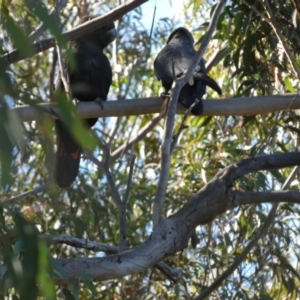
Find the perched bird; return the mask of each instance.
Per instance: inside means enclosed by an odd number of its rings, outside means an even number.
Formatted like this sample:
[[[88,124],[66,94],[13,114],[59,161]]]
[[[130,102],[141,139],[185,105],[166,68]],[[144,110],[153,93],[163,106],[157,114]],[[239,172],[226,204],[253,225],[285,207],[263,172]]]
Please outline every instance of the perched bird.
[[[185,73],[192,63],[194,56],[195,58],[196,51],[193,46],[194,42],[193,36],[187,29],[180,27],[171,33],[167,41],[167,45],[159,52],[154,62],[154,69],[157,79],[161,81],[166,93],[168,93],[172,86],[174,80],[180,77]],[[178,100],[185,108],[189,108],[198,98],[200,101],[192,110],[193,114],[200,115],[202,112],[202,103],[201,98],[206,92],[206,86],[208,86],[215,90],[218,94],[222,95],[222,91],[218,84],[210,77],[206,73],[205,64],[203,59],[201,59],[193,75],[183,87],[181,90]]]
[[[116,37],[116,31],[114,23],[110,23],[88,34],[70,42],[70,48],[74,58],[75,64],[74,68],[67,64],[70,86],[72,97],[80,101],[105,101],[112,81],[112,70],[107,56],[103,53],[103,49],[109,45]],[[72,184],[78,174],[82,147],[74,138],[72,134],[61,120],[55,120],[55,127],[57,139],[57,152],[56,157],[55,180],[59,187],[64,188]],[[97,118],[84,119],[84,125],[90,128],[95,125]],[[56,85],[56,89],[63,90],[62,80],[59,77]],[[87,17],[81,21],[88,21]]]

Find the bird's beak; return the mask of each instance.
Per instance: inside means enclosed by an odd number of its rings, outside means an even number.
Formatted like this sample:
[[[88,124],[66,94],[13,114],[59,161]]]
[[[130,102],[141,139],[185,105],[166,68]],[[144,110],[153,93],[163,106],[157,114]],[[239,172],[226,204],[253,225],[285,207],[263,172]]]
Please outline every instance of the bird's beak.
[[[192,86],[194,85],[194,80],[193,76],[189,78],[188,83],[191,87]],[[194,74],[198,72],[199,70],[200,72],[200,68],[201,69],[199,65],[197,65],[194,71]]]
[[[194,81],[193,76],[189,78],[188,83],[191,87],[192,86],[194,85]]]
[[[114,28],[111,29],[106,32],[106,33],[109,39],[109,43],[110,42],[114,41],[117,35],[117,30]]]

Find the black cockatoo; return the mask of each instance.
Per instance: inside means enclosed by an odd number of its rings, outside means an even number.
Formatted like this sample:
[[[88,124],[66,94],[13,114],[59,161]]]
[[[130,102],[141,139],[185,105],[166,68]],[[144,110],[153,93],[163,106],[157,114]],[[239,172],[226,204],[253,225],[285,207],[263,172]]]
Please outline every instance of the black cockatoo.
[[[157,79],[161,81],[166,93],[168,93],[172,86],[174,79],[182,76],[187,70],[191,64],[196,52],[193,45],[194,41],[192,34],[187,29],[180,27],[171,33],[167,41],[167,45],[159,52],[154,62],[154,68]],[[215,90],[218,94],[222,95],[222,90],[216,82],[206,74],[205,64],[202,58],[196,69],[193,76],[183,87],[180,93],[178,100],[184,107],[188,108],[198,99],[201,101],[193,108],[192,112],[197,115],[202,114],[202,103],[201,98],[206,92],[206,86],[208,86]]]
[[[88,101],[101,100],[105,101],[112,81],[112,70],[107,56],[103,53],[103,49],[109,45],[116,37],[116,31],[114,23],[110,23],[88,34],[70,42],[70,48],[74,58],[75,64],[74,69],[67,65],[69,76],[70,86],[72,97],[80,101]],[[78,174],[81,154],[82,150],[82,146],[76,141],[71,133],[61,120],[55,120],[55,127],[57,138],[57,152],[56,157],[55,180],[59,187],[64,188],[72,184]],[[97,118],[84,119],[84,125],[90,128],[95,125]],[[55,87],[62,90],[63,85],[59,77]],[[91,18],[85,17],[82,21],[82,23]]]

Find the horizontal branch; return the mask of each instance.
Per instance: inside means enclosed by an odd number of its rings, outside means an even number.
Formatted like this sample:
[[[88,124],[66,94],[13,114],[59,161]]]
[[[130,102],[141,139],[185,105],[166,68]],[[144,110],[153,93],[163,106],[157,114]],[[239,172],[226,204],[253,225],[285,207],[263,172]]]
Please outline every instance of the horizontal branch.
[[[300,203],[300,192],[298,191],[265,191],[263,192],[234,192],[234,194],[236,206],[239,206],[249,204],[274,203],[279,203],[283,202],[290,203]]]
[[[231,174],[231,178],[232,182],[237,179],[243,176],[252,172],[256,172],[262,170],[267,170],[278,169],[286,167],[291,167],[295,166],[300,165],[300,157],[299,152],[292,152],[288,153],[279,153],[271,155],[267,155],[257,156],[253,158],[248,158],[240,161],[233,167],[229,167],[231,170],[236,169]],[[227,167],[218,174],[220,176],[228,171]]]
[[[289,109],[300,109],[300,96],[295,94],[286,94],[284,95],[278,95],[254,97],[231,98],[219,100],[213,99],[203,101],[203,112],[202,116],[217,116],[240,115],[249,115],[264,114]],[[135,115],[153,114],[160,112],[163,101],[160,97],[152,97],[148,98],[109,101],[103,102],[103,108],[95,102],[82,102],[78,104],[77,110],[80,116],[84,118],[107,117],[115,117]],[[55,114],[59,113],[56,103],[38,104],[36,108],[29,106],[24,106],[13,108],[12,111],[16,112],[22,122],[38,120],[43,112],[51,118],[55,118]],[[178,104],[177,111],[178,114],[184,114],[186,110],[181,104]]]
[[[1,204],[10,205],[18,203],[20,201],[29,197],[45,191],[49,188],[49,184],[44,184],[34,189],[23,193],[9,199],[5,199],[2,197],[0,198],[0,202]]]
[[[108,254],[114,254],[119,252],[119,248],[115,246],[94,242],[87,239],[82,239],[67,235],[48,235],[40,234],[39,237],[48,241],[49,243],[54,244],[65,244],[73,247],[80,248],[96,252],[104,252]]]
[[[162,260],[166,257],[179,251],[186,247],[188,242],[188,235],[180,236],[180,243],[174,243],[179,237],[178,233],[185,231],[188,232],[187,230],[181,230],[187,227],[180,222],[165,220],[145,242],[132,249],[126,251],[122,253],[111,255],[107,257],[79,258],[71,258],[57,259],[63,268],[67,276],[67,278],[56,279],[56,283],[61,284],[67,284],[78,280],[82,276],[89,276],[95,281],[100,281],[122,277],[131,274],[142,272],[153,266],[158,262]]]
[[[72,236],[66,235],[48,235],[40,234],[39,237],[43,239],[47,240],[48,243],[53,244],[65,244],[77,248],[81,248],[95,252],[104,252],[107,254],[114,254],[119,253],[119,247],[114,246],[95,242],[84,239],[80,239]],[[177,268],[173,268],[161,262],[158,263],[154,266],[161,271],[166,277],[175,282],[181,277],[182,270]]]
[[[244,160],[235,164],[221,172],[197,193],[189,196],[188,201],[179,211],[167,219],[162,220],[162,221],[147,240],[141,244],[131,249],[124,252],[106,257],[82,258],[74,258],[58,259],[67,274],[66,278],[57,279],[57,283],[63,284],[78,280],[82,276],[89,276],[96,281],[106,280],[116,278],[120,278],[127,275],[142,272],[154,265],[163,259],[180,251],[187,247],[188,241],[195,227],[213,220],[217,216],[224,212],[237,206],[251,203],[276,202],[283,201],[300,203],[299,192],[280,192],[244,193],[232,191],[233,182],[238,178],[240,174],[246,174],[250,170],[254,170],[253,165],[253,161],[258,161],[257,165],[263,170],[268,167],[272,168],[276,165],[277,169],[289,166],[293,163],[300,166],[300,158],[299,153],[287,153],[282,154],[267,155],[250,160]]]
[[[174,215],[170,218],[180,218],[188,221],[189,226],[194,227],[198,225],[205,224],[213,220],[217,216],[224,212],[237,206],[235,195],[236,192],[232,191],[232,187],[235,180],[251,172],[256,172],[262,170],[278,169],[287,167],[291,167],[296,165],[300,165],[300,156],[298,151],[293,153],[288,153],[260,156],[253,159],[246,159],[230,166],[219,172],[212,181],[211,181],[197,193],[190,196],[188,202]],[[263,202],[274,202],[268,199]],[[255,200],[251,201],[249,198],[250,203],[255,203]]]
[[[80,25],[61,34],[68,40],[72,40],[76,39],[105,25],[113,21],[120,19],[123,15],[136,8],[148,0],[131,0],[123,4],[103,15],[95,18]],[[50,38],[39,41],[32,44],[33,52],[32,50],[33,55],[39,53],[48,49],[55,46],[55,38]],[[14,50],[0,57],[3,58],[10,64],[21,60],[27,58],[21,54],[19,50]]]

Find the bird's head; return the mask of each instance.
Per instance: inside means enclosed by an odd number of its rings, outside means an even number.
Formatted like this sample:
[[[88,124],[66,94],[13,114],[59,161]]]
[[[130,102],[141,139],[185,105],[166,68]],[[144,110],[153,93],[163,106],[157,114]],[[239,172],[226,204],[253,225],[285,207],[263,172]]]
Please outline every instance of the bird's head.
[[[79,38],[78,40],[82,41],[86,41],[90,43],[94,43],[94,44],[99,46],[102,48],[104,48],[114,41],[117,35],[117,30],[116,32],[115,26],[113,22],[111,22]],[[81,24],[86,22],[94,18],[90,16],[86,16],[81,19]]]
[[[181,40],[185,39],[191,42],[191,44],[194,44],[194,40],[192,34],[187,29],[183,27],[179,27],[171,33],[167,41],[167,45],[168,44],[172,42],[176,42],[176,40]]]

